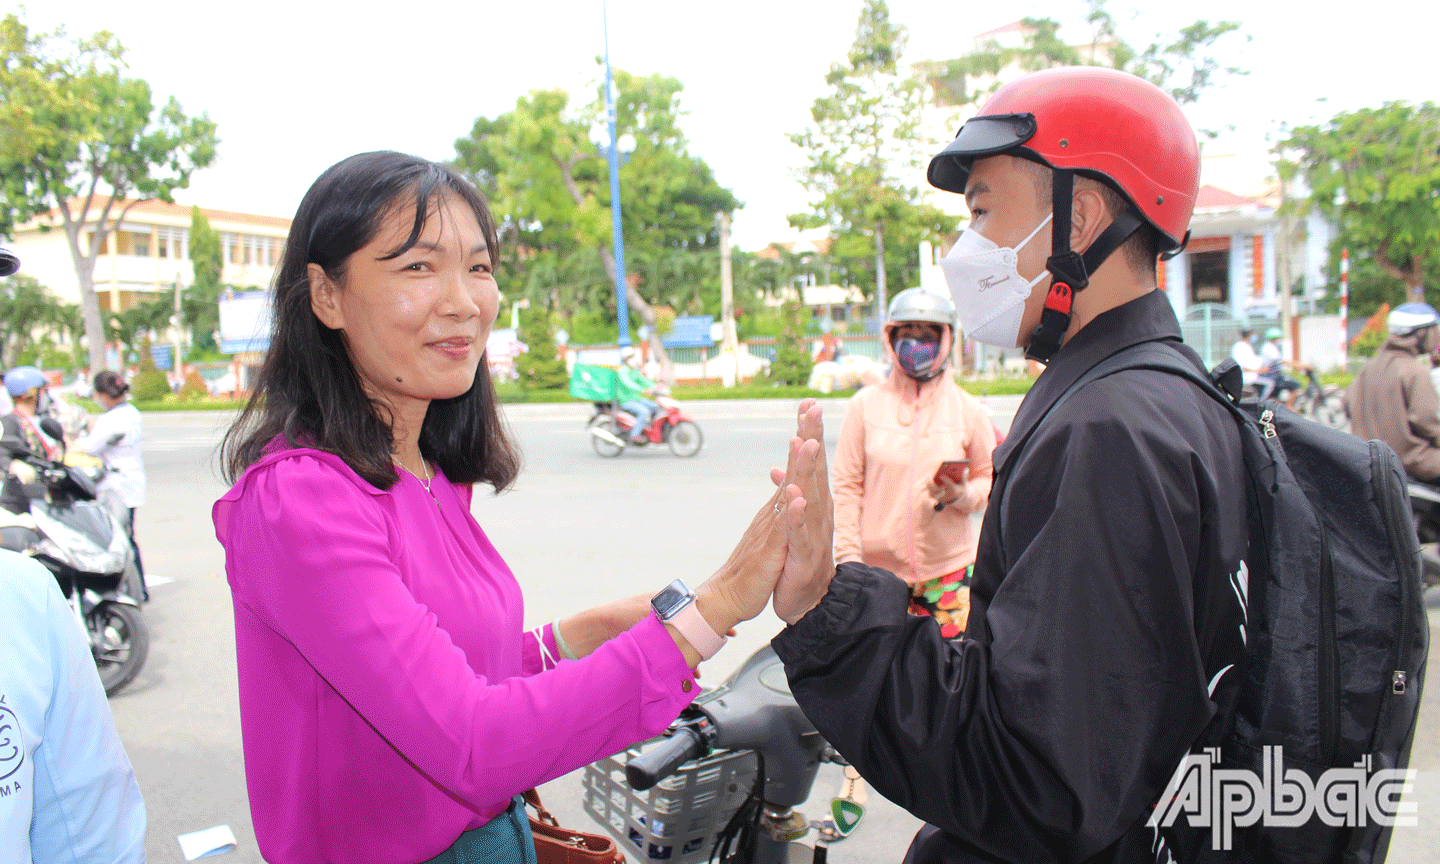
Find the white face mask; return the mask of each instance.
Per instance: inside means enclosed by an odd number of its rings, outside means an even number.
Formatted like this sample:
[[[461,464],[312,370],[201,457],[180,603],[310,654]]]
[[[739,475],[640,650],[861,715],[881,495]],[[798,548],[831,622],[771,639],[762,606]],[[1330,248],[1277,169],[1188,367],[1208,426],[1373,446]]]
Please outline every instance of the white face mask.
[[[1025,304],[1034,286],[1049,274],[1044,270],[1032,280],[1027,280],[1018,273],[1018,252],[1052,220],[1053,214],[1046,217],[1017,247],[1000,247],[973,229],[964,230],[948,254],[941,260],[940,265],[952,295],[962,327],[969,338],[1004,348],[1020,347],[1020,330]]]

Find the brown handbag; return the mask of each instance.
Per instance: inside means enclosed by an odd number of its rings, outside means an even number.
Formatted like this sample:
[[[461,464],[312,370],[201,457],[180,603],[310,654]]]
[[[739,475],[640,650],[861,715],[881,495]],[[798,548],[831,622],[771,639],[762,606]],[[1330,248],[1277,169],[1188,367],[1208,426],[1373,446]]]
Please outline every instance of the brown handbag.
[[[527,811],[538,864],[624,864],[625,860],[613,840],[608,836],[573,830],[561,827],[555,817],[544,808],[535,788],[524,792],[526,804],[538,811],[532,815]]]

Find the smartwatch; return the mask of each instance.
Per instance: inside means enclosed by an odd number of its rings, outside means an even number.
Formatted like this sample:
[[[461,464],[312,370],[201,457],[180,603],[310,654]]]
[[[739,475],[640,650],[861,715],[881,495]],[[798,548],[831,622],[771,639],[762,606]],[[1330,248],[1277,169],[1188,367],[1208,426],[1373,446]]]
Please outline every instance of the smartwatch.
[[[695,594],[683,580],[677,579],[652,598],[651,605],[660,620],[675,627],[700,655],[702,660],[707,660],[714,656],[728,639],[716,633],[699,612]]]

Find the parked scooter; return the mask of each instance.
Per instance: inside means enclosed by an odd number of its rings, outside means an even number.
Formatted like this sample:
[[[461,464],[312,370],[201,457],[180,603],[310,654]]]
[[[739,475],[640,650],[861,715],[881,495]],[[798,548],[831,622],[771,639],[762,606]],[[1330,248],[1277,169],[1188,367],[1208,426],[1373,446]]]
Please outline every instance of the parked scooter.
[[[804,715],[791,694],[782,663],[768,644],[755,653],[719,687],[703,694],[673,724],[665,737],[644,743],[586,768],[584,808],[636,857],[687,864],[711,860],[757,864],[823,860],[823,851],[797,842],[821,822],[810,822],[793,808],[809,799],[821,761],[845,764]],[[845,830],[846,834],[859,819],[858,806]]]
[[[136,677],[148,654],[149,633],[138,601],[124,591],[127,586],[140,584],[128,533],[128,510],[99,494],[91,471],[33,455],[18,457],[35,469],[44,487],[30,498],[29,513],[19,516],[0,510],[0,547],[25,554],[47,567],[56,577],[76,617],[86,629],[99,675],[107,695],[115,695]],[[63,445],[63,430],[55,419],[47,416],[40,422],[43,432]]]
[[[628,412],[619,409],[615,402],[594,402],[595,412],[587,422],[586,426],[594,448],[599,455],[609,458],[618,456],[629,446],[641,447],[649,445],[667,444],[674,455],[682,457],[692,457],[702,448],[703,436],[699,427],[683,410],[677,401],[667,396],[658,395],[653,399],[660,407],[647,425],[643,438],[638,441],[631,438],[636,418]]]

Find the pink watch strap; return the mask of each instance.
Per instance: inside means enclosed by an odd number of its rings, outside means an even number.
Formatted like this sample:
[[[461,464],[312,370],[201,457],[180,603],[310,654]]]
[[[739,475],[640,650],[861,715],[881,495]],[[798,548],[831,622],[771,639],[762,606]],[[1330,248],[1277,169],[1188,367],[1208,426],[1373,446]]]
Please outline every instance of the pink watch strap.
[[[698,610],[698,603],[692,600],[666,622],[673,625],[700,655],[702,660],[707,660],[714,656],[726,642],[727,638],[716,633]]]

